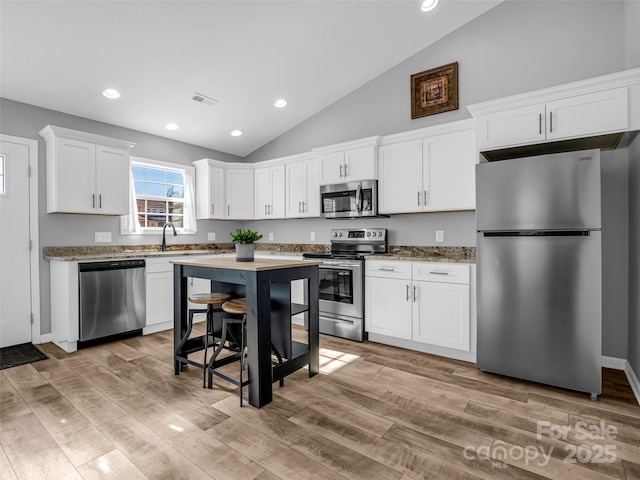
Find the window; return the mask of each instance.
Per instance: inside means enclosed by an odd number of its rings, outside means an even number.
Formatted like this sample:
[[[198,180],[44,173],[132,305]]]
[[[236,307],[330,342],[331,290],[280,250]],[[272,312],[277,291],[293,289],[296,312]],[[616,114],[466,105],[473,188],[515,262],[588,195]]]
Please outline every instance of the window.
[[[6,194],[5,173],[5,158],[4,156],[0,156],[0,195],[4,195]]]
[[[167,223],[171,223],[182,233],[196,233],[194,186],[193,183],[194,171],[192,167],[132,157],[131,164],[131,214],[123,217],[121,227],[123,233],[134,233],[157,232]]]
[[[184,228],[184,211],[185,177],[182,172],[154,167],[148,165],[133,163],[132,167],[139,223],[142,228],[163,227],[165,223],[170,222],[177,228]]]

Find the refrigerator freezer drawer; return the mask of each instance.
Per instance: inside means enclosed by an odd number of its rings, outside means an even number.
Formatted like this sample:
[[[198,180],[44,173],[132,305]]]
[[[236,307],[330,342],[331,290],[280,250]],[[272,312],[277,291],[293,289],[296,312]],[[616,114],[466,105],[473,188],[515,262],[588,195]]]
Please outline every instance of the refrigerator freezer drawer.
[[[478,339],[477,366],[482,370],[584,392],[599,394],[601,390],[601,348],[602,340],[601,323],[602,311],[601,288],[601,231],[591,231],[588,236],[487,236],[478,232],[477,244],[478,252]]]
[[[600,158],[598,150],[583,151],[515,159],[480,164],[476,165],[477,231],[505,230],[597,229],[601,227],[600,187]]]

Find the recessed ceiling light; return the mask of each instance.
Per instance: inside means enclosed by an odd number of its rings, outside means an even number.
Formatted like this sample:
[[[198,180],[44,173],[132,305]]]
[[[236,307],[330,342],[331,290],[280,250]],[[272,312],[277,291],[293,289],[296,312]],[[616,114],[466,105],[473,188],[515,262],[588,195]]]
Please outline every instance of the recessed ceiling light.
[[[102,92],[105,97],[109,99],[116,99],[120,97],[120,93],[116,90],[111,88],[107,88]]]
[[[286,106],[287,105],[287,101],[284,99],[279,99],[275,102],[274,106],[278,108],[282,108]]]
[[[436,8],[438,4],[438,0],[425,0],[422,4],[421,9],[423,12],[427,12],[431,11]]]
[[[235,137],[240,136],[241,136],[243,132],[239,130],[233,130],[231,133],[231,135]]]
[[[167,130],[174,131],[179,129],[179,125],[175,123],[169,123],[165,125],[165,127]]]

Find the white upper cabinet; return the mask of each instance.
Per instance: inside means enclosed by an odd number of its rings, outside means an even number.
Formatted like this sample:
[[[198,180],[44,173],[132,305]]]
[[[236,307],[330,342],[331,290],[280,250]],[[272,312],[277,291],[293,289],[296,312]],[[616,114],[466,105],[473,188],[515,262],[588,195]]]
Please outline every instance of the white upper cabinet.
[[[600,135],[623,132],[640,128],[640,69],[633,69],[564,85],[467,106],[467,108],[478,121],[478,146],[480,151]]]
[[[624,87],[616,89],[572,97],[546,103],[546,110],[547,118],[546,131],[548,140],[561,139],[585,135],[625,131],[628,127],[628,87]]]
[[[293,157],[288,157],[285,166],[286,171],[285,175],[286,181],[286,210],[285,214],[287,218],[315,217],[319,217],[319,168],[317,158],[312,154],[304,154]]]
[[[254,219],[254,171],[252,166],[234,166],[226,169],[226,214],[228,219]]]
[[[49,125],[40,132],[47,145],[47,213],[76,213],[110,215],[124,215],[129,213],[129,192],[130,176],[129,151],[137,144]]]
[[[377,179],[377,145],[379,137],[375,136],[360,140],[314,149],[317,154],[320,168],[320,184],[323,185],[373,179]]]
[[[254,219],[254,166],[249,164],[228,163],[210,159],[204,159],[192,162],[196,169],[196,202],[198,219]]]
[[[255,219],[265,219],[284,218],[285,214],[285,168],[284,164],[261,167],[255,170],[254,178],[255,182]]]
[[[379,180],[378,184],[379,200],[379,213],[406,213],[423,211],[423,156],[422,152],[423,144],[422,139],[416,139],[394,144],[380,146],[378,152],[378,164]]]
[[[214,160],[204,159],[193,162],[196,170],[195,185],[196,183],[196,213],[197,219],[221,219],[226,218],[225,183],[225,170],[222,164]]]
[[[477,161],[476,140],[473,122],[464,121],[434,128],[422,129],[412,133],[390,136],[383,139],[384,144],[378,148],[379,192],[379,210],[382,214],[458,210],[473,210],[475,206],[475,165]],[[393,143],[407,137],[413,138]]]
[[[475,210],[475,166],[477,162],[476,137],[476,130],[472,129],[423,139],[423,158],[424,164],[423,179],[426,196],[423,192],[424,211]],[[428,174],[425,172],[428,164]]]

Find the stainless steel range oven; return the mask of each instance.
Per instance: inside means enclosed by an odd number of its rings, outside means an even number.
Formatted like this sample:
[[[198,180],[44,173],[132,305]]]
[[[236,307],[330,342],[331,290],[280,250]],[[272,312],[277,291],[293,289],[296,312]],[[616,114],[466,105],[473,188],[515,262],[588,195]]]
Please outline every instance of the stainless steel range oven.
[[[319,286],[320,332],[361,342],[365,339],[364,324],[364,257],[369,254],[388,252],[387,230],[382,228],[373,229],[333,229],[331,235],[331,252],[304,254],[304,258],[324,261],[319,268]]]

